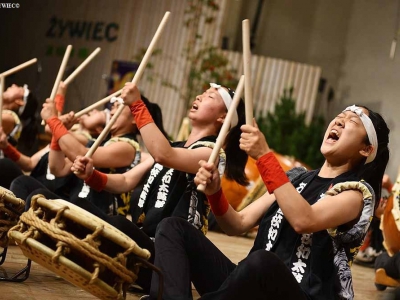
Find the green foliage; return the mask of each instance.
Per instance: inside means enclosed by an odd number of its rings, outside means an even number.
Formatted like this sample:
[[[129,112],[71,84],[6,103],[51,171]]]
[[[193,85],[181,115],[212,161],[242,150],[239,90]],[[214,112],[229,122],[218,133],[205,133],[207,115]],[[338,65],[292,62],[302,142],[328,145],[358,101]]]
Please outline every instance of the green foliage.
[[[191,103],[197,94],[209,88],[209,83],[214,82],[227,87],[235,88],[238,82],[235,74],[235,70],[228,67],[228,59],[220,53],[218,48],[210,46],[211,47],[206,47],[198,51],[190,61],[190,69],[188,81],[188,94],[185,98],[187,99],[187,105],[191,105]]]
[[[291,156],[303,162],[312,168],[320,167],[324,161],[324,157],[320,152],[320,148],[325,130],[325,122],[323,117],[315,117],[308,126],[305,121],[305,113],[296,113],[295,108],[295,102],[293,98],[293,88],[284,91],[279,103],[276,104],[274,113],[267,112],[265,116],[260,116],[257,120],[260,130],[264,133],[270,147],[278,153]]]

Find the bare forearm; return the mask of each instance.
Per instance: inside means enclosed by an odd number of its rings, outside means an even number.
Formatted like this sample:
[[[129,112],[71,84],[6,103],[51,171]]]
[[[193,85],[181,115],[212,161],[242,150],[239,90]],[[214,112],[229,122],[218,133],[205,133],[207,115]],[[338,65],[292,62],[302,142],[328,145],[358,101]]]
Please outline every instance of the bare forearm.
[[[22,154],[21,153],[20,159],[14,162],[25,172],[29,172],[33,170],[34,166],[30,157],[26,156]]]
[[[63,153],[67,156],[69,160],[74,161],[77,156],[80,155],[85,155],[88,150],[85,146],[80,143],[77,139],[70,134],[67,134],[63,136],[58,140],[58,143]]]
[[[162,163],[166,160],[168,160],[168,158],[172,153],[172,148],[169,142],[154,123],[149,123],[141,128],[140,131],[143,140],[148,151],[156,162]]]
[[[243,223],[243,216],[238,212],[233,209],[232,206],[229,206],[228,210],[224,215],[220,216],[216,216],[216,219],[222,230],[228,235],[232,236],[241,234],[253,227],[247,228]]]
[[[107,183],[104,190],[114,193],[121,193],[129,191],[134,189],[141,181],[143,177],[146,173],[150,169],[154,162],[154,160],[150,157],[129,171],[123,174],[110,174],[106,176],[108,176]]]
[[[56,176],[57,177],[63,177],[71,173],[70,168],[72,164],[72,163],[67,164],[67,159],[66,159],[64,154],[62,151],[58,151],[50,150],[49,157],[49,164],[50,172]]]

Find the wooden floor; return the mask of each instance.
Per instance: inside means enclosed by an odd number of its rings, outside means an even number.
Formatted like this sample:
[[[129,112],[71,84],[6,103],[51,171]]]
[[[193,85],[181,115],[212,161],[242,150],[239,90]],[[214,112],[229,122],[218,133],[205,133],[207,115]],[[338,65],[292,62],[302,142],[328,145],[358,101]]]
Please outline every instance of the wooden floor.
[[[0,299],[7,300],[39,300],[86,299],[96,299],[94,296],[72,285],[49,271],[34,263],[33,263],[30,276],[27,280],[21,283],[5,282],[0,282]],[[388,288],[386,291],[382,292],[377,291],[374,285],[374,269],[355,265],[352,268],[354,282],[355,296],[356,300],[394,299],[392,295],[392,289]],[[208,236],[232,261],[237,262],[246,256],[253,243],[252,238],[238,237],[229,237],[225,235],[213,232],[209,232]],[[17,246],[9,246],[6,260],[0,268],[0,276],[4,276],[4,271],[9,275],[23,267],[26,263],[26,259]],[[139,299],[140,295],[131,293],[128,293],[127,298],[129,300]],[[197,294],[194,290],[194,299],[198,298]]]

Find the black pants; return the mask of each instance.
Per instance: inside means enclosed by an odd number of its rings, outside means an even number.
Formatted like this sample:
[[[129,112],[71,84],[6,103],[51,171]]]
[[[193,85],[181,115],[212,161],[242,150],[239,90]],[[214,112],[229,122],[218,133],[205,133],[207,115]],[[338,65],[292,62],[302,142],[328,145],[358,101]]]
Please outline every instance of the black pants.
[[[149,262],[153,263],[155,254],[154,247],[154,242],[137,226],[125,217],[117,215],[113,216],[107,215],[92,203],[82,198],[77,197],[67,200],[85,210],[102,219],[118,229],[124,233],[137,243],[139,247],[149,250],[151,255]],[[16,195],[16,196],[26,200],[26,204],[25,209],[28,210],[30,206],[31,200],[34,195],[41,194],[47,199],[60,199],[60,197],[43,186],[40,182],[29,176],[22,176],[13,182],[11,189]],[[150,269],[144,268],[140,268],[137,281],[136,282],[145,292],[149,291],[150,287],[152,272]]]
[[[397,253],[390,257],[387,252],[384,252],[378,256],[375,262],[375,269],[384,268],[386,272],[387,275],[399,281],[400,277],[400,252]]]
[[[19,176],[23,174],[20,168],[16,163],[11,160],[7,158],[0,158],[0,186],[5,187],[3,188],[9,189],[12,181]]]
[[[192,299],[191,287],[190,283],[193,283],[203,300],[216,299],[220,300],[245,299],[306,299],[305,295],[290,271],[275,254],[262,250],[253,252],[236,266],[213,244],[203,234],[184,219],[171,217],[164,219],[159,225],[156,232],[155,245],[157,255],[155,259],[155,265],[163,271],[165,281],[163,299],[179,300]],[[151,299],[155,299],[157,295],[158,283],[158,277],[153,275],[150,293]]]

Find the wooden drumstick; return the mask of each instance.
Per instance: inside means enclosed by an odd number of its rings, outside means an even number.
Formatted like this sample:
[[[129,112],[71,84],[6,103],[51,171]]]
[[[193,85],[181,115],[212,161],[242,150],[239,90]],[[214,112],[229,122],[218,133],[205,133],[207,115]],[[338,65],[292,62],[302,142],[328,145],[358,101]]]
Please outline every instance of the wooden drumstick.
[[[232,117],[235,112],[241,97],[243,90],[244,83],[245,79],[245,75],[242,75],[237,86],[234,97],[219,133],[214,147],[210,156],[208,163],[215,163],[220,150],[223,145],[230,126]],[[197,185],[197,190],[203,192],[205,191],[206,186],[202,184]]]
[[[94,109],[109,102],[111,98],[116,97],[117,97],[121,94],[122,90],[123,89],[121,89],[106,97],[87,107],[76,113],[75,112],[75,117],[79,118],[80,117],[88,113]]]
[[[54,101],[57,91],[63,75],[64,74],[67,63],[72,49],[72,45],[68,45],[65,52],[61,65],[54,84],[50,97],[50,101]],[[43,119],[41,125],[45,125],[45,121]]]
[[[253,96],[251,82],[251,60],[250,37],[250,23],[248,19],[242,20],[242,33],[243,55],[244,74],[245,78],[245,103],[246,125],[253,125]]]
[[[164,16],[144,56],[131,82],[137,85],[142,75],[147,64],[158,40],[162,32],[169,17],[170,13],[171,12],[167,11]],[[109,122],[103,130],[100,135],[96,140],[96,141],[85,155],[87,157],[91,157],[94,153],[100,144],[108,133],[111,127],[122,112],[125,106],[121,103],[116,112]]]
[[[3,94],[5,81],[3,76],[0,76],[0,127],[2,127],[2,115],[3,99]]]
[[[113,116],[102,131],[98,138],[95,141],[89,150],[85,155],[85,157],[92,157],[92,156],[97,149],[100,144],[108,134],[111,128],[119,116],[122,112],[124,108],[124,104],[122,102]]]
[[[65,78],[64,84],[67,85],[86,67],[90,62],[101,50],[101,49],[102,48],[98,47],[77,67],[67,78],[66,80]]]
[[[37,62],[37,58],[34,58],[13,68],[6,71],[0,74],[0,77],[5,77],[19,71],[20,70],[33,64]]]
[[[70,54],[72,50],[72,45],[68,45],[65,52],[61,65],[54,84],[50,97],[51,101],[54,101],[57,91],[66,67]]]

